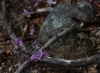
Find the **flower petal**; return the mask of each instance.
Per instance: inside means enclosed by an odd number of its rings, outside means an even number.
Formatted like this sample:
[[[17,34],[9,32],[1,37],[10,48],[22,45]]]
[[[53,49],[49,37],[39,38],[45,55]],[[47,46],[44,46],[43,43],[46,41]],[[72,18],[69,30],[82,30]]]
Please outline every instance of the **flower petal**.
[[[32,12],[30,12],[25,9],[24,8],[24,12],[23,15],[27,17],[28,17],[32,14],[34,13]]]
[[[55,5],[57,3],[55,2],[51,2],[49,3]]]
[[[37,55],[32,55],[30,59],[30,60],[35,62],[39,60],[38,59]]]
[[[18,46],[22,45],[22,39],[20,38],[14,38],[14,44]]]
[[[38,52],[38,55],[40,59],[42,59],[46,57],[47,55],[48,54],[44,51],[40,49]]]
[[[33,42],[35,48],[38,49],[39,47],[38,43],[35,41],[34,40],[34,44]]]
[[[26,54],[22,53],[22,58],[28,58],[28,56]]]
[[[35,32],[34,29],[31,29],[29,35],[34,35]]]
[[[43,51],[41,49],[38,51],[38,55],[41,60],[43,57]]]
[[[55,6],[56,2],[57,1],[50,0],[49,0],[50,4],[54,4]]]

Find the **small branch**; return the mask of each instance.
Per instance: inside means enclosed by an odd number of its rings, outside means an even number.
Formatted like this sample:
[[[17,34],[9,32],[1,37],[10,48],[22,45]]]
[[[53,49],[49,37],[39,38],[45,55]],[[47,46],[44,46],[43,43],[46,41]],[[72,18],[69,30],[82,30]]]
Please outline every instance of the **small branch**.
[[[41,47],[41,49],[45,49],[50,46],[53,42],[60,38],[64,35],[68,33],[73,29],[74,25],[74,24],[69,27],[69,28],[55,36],[48,41],[45,45]]]
[[[20,73],[30,62],[29,61],[25,61],[18,69],[15,73]]]
[[[9,41],[5,41],[7,42],[0,42],[0,45],[10,44],[12,42]]]
[[[60,59],[49,57],[48,57],[42,60],[48,63],[51,63],[56,65],[59,66],[68,67],[66,68],[77,67],[86,66],[92,64],[98,63],[100,60],[100,54],[98,55],[97,55],[85,58],[76,60],[68,60]],[[30,62],[29,61],[25,61],[18,69],[15,73],[20,73]]]
[[[95,27],[93,28],[83,28],[85,29],[81,28],[78,28],[79,31],[92,31],[98,29],[96,30],[100,30],[100,27]]]
[[[37,9],[36,13],[40,13],[49,12],[53,10],[53,8],[48,7],[50,8],[45,8]]]
[[[49,57],[48,57],[44,59],[43,60],[43,61],[54,64],[58,66],[61,66],[69,68],[75,67],[79,67],[86,66],[92,64],[99,63],[100,61],[100,54],[99,54],[97,55],[96,55],[89,57],[81,59],[74,60],[70,60],[60,59]]]

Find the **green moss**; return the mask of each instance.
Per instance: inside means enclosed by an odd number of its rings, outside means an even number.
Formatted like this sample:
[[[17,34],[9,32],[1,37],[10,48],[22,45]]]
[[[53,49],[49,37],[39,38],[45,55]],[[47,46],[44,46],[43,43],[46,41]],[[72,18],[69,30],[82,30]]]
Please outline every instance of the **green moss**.
[[[56,28],[58,28],[62,26],[63,22],[60,20],[58,20],[54,19],[53,23],[53,27]]]
[[[45,20],[44,25],[47,25],[47,21],[46,22]]]
[[[84,7],[85,5],[81,3],[77,3],[78,7]]]

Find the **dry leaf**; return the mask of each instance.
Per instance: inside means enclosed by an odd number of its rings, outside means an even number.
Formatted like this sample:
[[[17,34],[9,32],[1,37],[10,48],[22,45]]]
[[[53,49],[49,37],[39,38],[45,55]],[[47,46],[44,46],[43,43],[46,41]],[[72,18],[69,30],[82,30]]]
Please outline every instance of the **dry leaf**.
[[[8,48],[4,51],[8,54],[11,55],[12,55],[12,50]]]
[[[92,42],[92,47],[95,47],[96,43],[96,38],[92,37],[90,39]]]
[[[92,66],[93,67],[88,68],[88,73],[98,73],[98,71],[96,69],[97,65],[96,64]]]
[[[90,70],[92,71],[88,71],[88,73],[98,73],[98,71],[96,70]]]
[[[77,37],[81,39],[87,38],[87,35],[85,33],[81,32],[82,33],[78,33]]]

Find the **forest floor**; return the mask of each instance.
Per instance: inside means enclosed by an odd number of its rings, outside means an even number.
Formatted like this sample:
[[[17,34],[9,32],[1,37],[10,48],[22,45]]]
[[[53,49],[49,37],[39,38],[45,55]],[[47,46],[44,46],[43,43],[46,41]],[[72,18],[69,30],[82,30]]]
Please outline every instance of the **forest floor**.
[[[34,48],[31,42],[34,42],[38,36],[40,28],[41,28],[46,18],[50,12],[40,12],[37,10],[44,8],[55,7],[57,4],[62,3],[70,4],[74,4],[83,0],[55,0],[57,3],[54,5],[50,5],[48,2],[48,0],[42,0],[39,2],[32,2],[32,0],[7,0],[6,5],[7,12],[10,26],[11,26],[14,32],[17,36],[22,38],[23,42],[26,43],[27,46],[33,48],[32,51]],[[69,47],[69,49],[64,49],[62,50],[62,47],[61,47],[56,50],[56,53],[51,51],[47,50],[48,54],[54,56],[58,58],[64,58],[66,53],[66,58],[64,59],[76,59],[76,57],[81,58],[95,55],[100,53],[100,24],[98,25],[97,24],[93,25],[85,26],[84,30],[80,31],[77,35],[78,38],[80,38],[80,40],[77,40],[75,37],[75,41],[69,45],[68,45],[65,47],[63,47],[64,48]],[[3,17],[2,6],[0,3],[0,73],[15,73],[18,69],[24,62],[28,60],[29,59],[25,58],[22,57],[23,53],[12,41],[7,31],[3,26]],[[95,64],[83,67],[74,68],[70,68],[60,67],[50,64],[42,62],[43,63],[39,62],[35,63],[30,62],[20,73],[100,73],[100,64]],[[72,50],[71,52],[70,47],[72,46],[74,46],[75,42],[79,42],[78,43],[77,45],[81,45],[81,50],[80,48]],[[26,16],[22,13],[26,12],[23,10],[29,10],[27,11],[32,12],[34,13],[28,16]],[[94,2],[92,2],[100,8],[100,1],[98,0],[94,0]],[[88,49],[88,51],[82,50],[82,47],[84,50],[84,46],[87,46],[87,44],[92,46],[87,47],[92,49]],[[29,34],[32,28],[35,32],[34,35],[29,35]],[[99,19],[100,17],[100,10],[95,16]],[[87,38],[84,40],[82,39]]]

